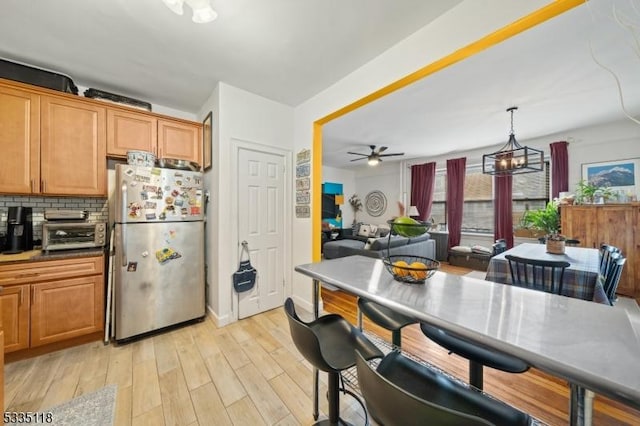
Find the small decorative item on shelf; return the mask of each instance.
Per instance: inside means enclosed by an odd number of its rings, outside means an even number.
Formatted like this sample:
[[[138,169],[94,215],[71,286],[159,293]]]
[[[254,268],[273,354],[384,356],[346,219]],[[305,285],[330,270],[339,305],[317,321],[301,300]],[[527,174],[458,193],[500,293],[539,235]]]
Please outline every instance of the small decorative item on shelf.
[[[430,225],[405,216],[401,216],[393,220],[386,222],[390,225],[389,240],[387,247],[387,256],[383,259],[386,269],[391,273],[395,280],[412,284],[422,284],[439,269],[440,263],[436,260],[420,256],[400,255],[390,255],[389,248],[391,244],[392,235],[399,235],[407,238],[416,237],[426,233]]]

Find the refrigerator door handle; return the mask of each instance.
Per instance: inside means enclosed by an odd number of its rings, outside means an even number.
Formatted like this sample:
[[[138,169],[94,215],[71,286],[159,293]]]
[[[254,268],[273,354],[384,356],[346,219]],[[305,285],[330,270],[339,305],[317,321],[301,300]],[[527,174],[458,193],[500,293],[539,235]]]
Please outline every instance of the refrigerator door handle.
[[[121,207],[120,205],[121,211],[120,213],[121,217],[121,222],[124,223],[126,222],[127,214],[127,207],[128,203],[127,201],[128,187],[126,182],[122,182],[121,189],[120,187],[121,193]]]
[[[123,223],[126,223],[127,211],[127,196],[128,190],[127,183],[123,181],[121,188],[121,201],[122,199],[121,207],[122,211],[121,212],[123,225],[121,225],[120,239],[119,243],[122,251],[122,266],[125,267],[127,266],[127,262],[126,247],[124,242],[127,241],[126,234],[126,230],[127,226]]]
[[[122,266],[125,267],[127,266],[127,262],[126,245],[124,244],[126,240],[126,226],[121,225],[120,228],[121,232],[118,234],[120,234],[119,241],[116,243],[121,247],[122,257],[121,255],[122,261]]]

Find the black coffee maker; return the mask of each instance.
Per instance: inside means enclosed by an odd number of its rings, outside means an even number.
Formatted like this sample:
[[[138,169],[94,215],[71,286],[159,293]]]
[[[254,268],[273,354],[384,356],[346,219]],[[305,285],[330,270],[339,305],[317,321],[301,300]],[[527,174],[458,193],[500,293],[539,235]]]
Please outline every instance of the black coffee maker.
[[[2,253],[9,254],[14,254],[33,249],[33,238],[32,211],[32,207],[9,207],[7,221],[6,250]]]

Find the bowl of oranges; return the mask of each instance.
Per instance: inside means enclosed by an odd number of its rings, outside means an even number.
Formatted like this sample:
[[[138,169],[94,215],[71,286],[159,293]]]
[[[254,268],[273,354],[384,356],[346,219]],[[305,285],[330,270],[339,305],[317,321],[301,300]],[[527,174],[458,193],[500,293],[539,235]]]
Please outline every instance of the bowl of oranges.
[[[430,277],[439,269],[440,263],[436,260],[424,257],[416,256],[410,256],[398,255],[396,256],[390,256],[383,259],[386,269],[391,273],[395,280],[407,283],[416,284],[424,283],[426,279]]]

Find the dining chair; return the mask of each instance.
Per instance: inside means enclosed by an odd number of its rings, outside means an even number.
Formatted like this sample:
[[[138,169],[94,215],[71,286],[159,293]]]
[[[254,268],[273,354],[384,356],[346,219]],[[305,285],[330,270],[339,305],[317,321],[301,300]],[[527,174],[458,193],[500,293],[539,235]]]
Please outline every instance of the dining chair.
[[[339,392],[341,391],[352,396],[365,408],[359,398],[352,392],[340,386],[341,372],[354,366],[356,362],[355,351],[360,351],[366,359],[381,358],[383,354],[365,335],[338,314],[330,314],[322,316],[310,322],[303,322],[296,313],[294,302],[291,298],[287,298],[284,307],[287,317],[293,342],[298,350],[309,363],[319,370],[328,373],[328,391],[329,415],[328,424],[337,425],[341,420],[339,416]],[[319,424],[327,424],[327,420],[316,423]]]
[[[504,255],[509,263],[512,284],[519,286],[561,295],[563,285],[565,269],[570,266],[570,262],[526,258],[510,255]]]
[[[624,257],[619,253],[612,253],[609,255],[607,271],[604,277],[603,287],[611,305],[615,305],[616,296],[616,292],[621,276],[622,271],[626,261],[626,258]]]
[[[565,245],[568,246],[574,247],[575,246],[579,246],[581,242],[577,239],[566,239],[565,241]],[[539,237],[538,240],[540,244],[546,244],[546,237]]]
[[[617,247],[612,245],[606,244],[602,244],[599,251],[600,253],[600,273],[602,276],[606,276],[610,265],[609,261],[612,254],[617,253],[621,253],[621,250]]]
[[[376,369],[358,353],[356,355],[356,366],[359,386],[369,413],[377,423],[387,426],[419,426],[428,424],[449,426],[466,425],[528,425],[531,421],[530,416],[504,403],[466,386],[455,380],[435,370],[413,360],[396,351],[392,351],[382,359]]]
[[[497,239],[495,243],[492,246],[493,251],[492,255],[494,256],[501,253],[505,252],[507,249],[507,244],[505,239]]]

